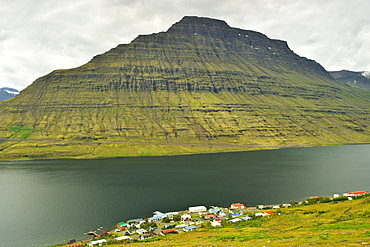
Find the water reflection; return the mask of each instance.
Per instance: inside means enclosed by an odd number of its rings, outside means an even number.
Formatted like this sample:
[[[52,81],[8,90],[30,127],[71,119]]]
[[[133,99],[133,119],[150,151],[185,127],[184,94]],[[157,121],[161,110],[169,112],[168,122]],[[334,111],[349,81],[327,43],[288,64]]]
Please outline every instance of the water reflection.
[[[357,146],[321,147],[218,154],[195,155],[187,156],[131,158],[96,160],[58,160],[7,162],[0,162],[0,228],[0,242],[8,242],[14,246],[25,246],[29,243],[39,246],[66,241],[70,238],[78,238],[85,232],[101,226],[109,227],[119,221],[135,217],[147,216],[156,210],[167,211],[180,210],[192,205],[212,205],[227,206],[233,202],[241,202],[250,205],[288,202],[301,199],[312,195],[329,195],[334,193],[355,190],[369,190],[368,180],[370,153],[368,144]],[[19,236],[20,226],[23,232]]]

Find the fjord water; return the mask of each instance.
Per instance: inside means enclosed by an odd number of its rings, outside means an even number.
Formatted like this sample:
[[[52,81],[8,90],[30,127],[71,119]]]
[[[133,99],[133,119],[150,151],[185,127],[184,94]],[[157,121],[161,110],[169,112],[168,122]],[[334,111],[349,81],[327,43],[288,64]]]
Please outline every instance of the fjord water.
[[[82,239],[84,233],[102,227],[108,229],[118,222],[137,217],[150,216],[154,210],[167,211],[183,210],[196,205],[211,205],[228,206],[233,202],[240,202],[253,206],[257,204],[277,204],[305,198],[315,195],[326,196],[356,190],[369,190],[370,158],[370,145],[356,145],[352,146],[337,146],[245,152],[162,157],[126,158],[91,160],[55,160],[0,162],[0,243],[10,246],[45,246],[68,241],[73,238]]]

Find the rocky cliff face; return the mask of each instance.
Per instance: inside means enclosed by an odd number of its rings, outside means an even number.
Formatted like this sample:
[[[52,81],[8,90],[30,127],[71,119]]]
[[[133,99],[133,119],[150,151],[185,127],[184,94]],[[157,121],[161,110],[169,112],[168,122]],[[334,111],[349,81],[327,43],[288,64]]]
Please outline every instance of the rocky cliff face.
[[[351,87],[370,91],[370,72],[355,72],[353,71],[344,70],[340,71],[334,71],[330,72],[330,74],[337,82],[341,84],[350,86]]]
[[[110,138],[115,140],[129,138],[178,142],[203,142],[245,144],[255,143],[264,144],[298,143],[356,142],[369,140],[369,93],[355,92],[335,83],[332,77],[316,62],[299,56],[292,52],[284,41],[270,39],[261,33],[229,27],[224,21],[195,17],[185,17],[165,32],[139,36],[129,44],[120,45],[103,54],[94,57],[89,63],[77,68],[66,70],[58,70],[38,79],[13,100],[1,104],[0,125],[5,136],[7,126],[22,126],[43,131],[37,132],[40,138],[78,139],[82,135],[89,139]]]

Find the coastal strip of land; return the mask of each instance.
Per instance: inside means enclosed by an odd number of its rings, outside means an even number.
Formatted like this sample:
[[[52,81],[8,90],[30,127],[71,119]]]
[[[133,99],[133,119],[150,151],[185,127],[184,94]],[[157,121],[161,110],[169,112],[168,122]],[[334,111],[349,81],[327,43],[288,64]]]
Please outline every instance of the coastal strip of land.
[[[187,246],[243,246],[315,246],[323,244],[327,246],[365,246],[370,244],[370,194],[365,191],[356,191],[325,197],[313,196],[298,202],[293,202],[276,205],[258,205],[254,207],[246,207],[241,203],[232,203],[229,208],[197,206],[190,207],[186,210],[165,213],[157,211],[151,217],[125,220],[116,224],[115,228],[108,231],[92,231],[87,233],[93,236],[89,241],[77,241],[73,239],[67,244],[53,245],[57,246],[120,246],[128,244],[132,246]]]
[[[146,141],[142,140],[138,141],[128,140],[129,141],[117,140],[83,140],[79,141],[69,140],[45,139],[34,139],[17,137],[15,138],[0,138],[0,161],[23,160],[54,159],[66,158],[79,159],[93,159],[122,157],[161,156],[169,156],[208,153],[235,152],[274,149],[304,147],[342,145],[364,144],[366,143],[336,143],[316,144],[312,143],[292,144],[268,145],[256,144],[241,145],[237,144],[201,143],[182,143],[162,142]]]

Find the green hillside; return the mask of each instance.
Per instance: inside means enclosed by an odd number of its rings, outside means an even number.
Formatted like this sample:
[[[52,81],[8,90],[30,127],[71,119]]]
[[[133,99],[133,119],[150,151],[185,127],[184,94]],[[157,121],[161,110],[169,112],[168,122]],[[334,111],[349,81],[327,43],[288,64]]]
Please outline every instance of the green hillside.
[[[157,155],[244,150],[251,147],[259,148],[263,145],[318,144],[370,142],[370,92],[349,88],[338,84],[317,62],[300,57],[292,52],[284,41],[270,39],[261,33],[229,27],[224,21],[195,17],[185,17],[165,32],[139,36],[129,44],[120,45],[103,54],[94,57],[89,63],[77,68],[66,70],[58,70],[38,79],[14,98],[0,103],[0,136],[6,139],[0,145],[0,159],[22,159],[37,158]]]
[[[183,222],[176,221],[172,223],[171,229],[176,229],[179,234],[169,234],[165,236],[156,236],[142,240],[133,237],[138,234],[129,235],[133,238],[127,241],[115,241],[116,237],[125,235],[125,231],[119,232],[111,231],[108,236],[102,236],[94,239],[105,239],[107,242],[102,246],[125,246],[129,247],[142,246],[156,246],[160,247],[169,246],[173,247],[178,246],[259,246],[366,246],[370,245],[370,201],[369,197],[347,200],[347,197],[342,196],[337,198],[322,197],[303,200],[301,204],[293,204],[291,208],[267,209],[274,214],[260,217],[254,214],[266,212],[266,210],[247,209],[239,210],[245,213],[243,217],[247,216],[251,218],[246,221],[229,222],[229,218],[222,220],[222,226],[212,227],[210,222],[197,225],[193,222],[197,229],[189,232],[184,232],[174,226],[184,224]],[[193,214],[194,220],[198,218],[198,214]],[[85,241],[83,246],[87,246],[90,241]],[[62,243],[53,247],[63,246]],[[165,224],[158,223],[159,226]],[[188,225],[190,222],[184,222]]]

